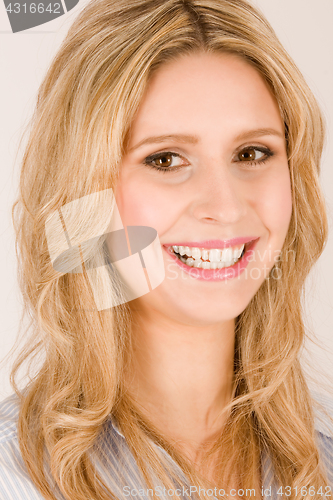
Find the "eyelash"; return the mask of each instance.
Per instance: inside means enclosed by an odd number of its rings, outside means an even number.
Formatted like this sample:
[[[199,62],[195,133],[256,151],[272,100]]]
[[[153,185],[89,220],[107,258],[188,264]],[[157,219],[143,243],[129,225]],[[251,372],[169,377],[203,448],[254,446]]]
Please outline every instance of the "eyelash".
[[[158,158],[162,157],[164,155],[171,155],[175,157],[182,158],[180,154],[170,151],[161,151],[163,152],[153,154],[145,158],[144,164],[150,168],[160,171],[164,173],[177,171],[183,168],[185,166],[167,167],[160,167],[152,164],[152,162]],[[264,164],[270,158],[274,156],[274,152],[268,148],[255,146],[248,146],[237,152],[237,155],[247,150],[252,149],[263,153],[267,156],[262,159],[247,161],[239,161],[236,163],[244,163],[249,166],[253,165]]]

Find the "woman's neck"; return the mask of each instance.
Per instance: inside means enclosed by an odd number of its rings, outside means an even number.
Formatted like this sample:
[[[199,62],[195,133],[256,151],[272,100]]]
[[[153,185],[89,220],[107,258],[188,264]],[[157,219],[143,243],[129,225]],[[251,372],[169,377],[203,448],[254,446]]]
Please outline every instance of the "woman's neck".
[[[217,325],[194,326],[178,323],[165,317],[160,317],[157,312],[151,311],[146,315],[133,311],[135,320],[132,333],[133,341],[133,354],[127,376],[128,390],[141,410],[161,433],[187,451],[194,457],[203,443],[212,437],[222,429],[226,416],[220,413],[233,396],[233,382],[235,325],[233,320]]]

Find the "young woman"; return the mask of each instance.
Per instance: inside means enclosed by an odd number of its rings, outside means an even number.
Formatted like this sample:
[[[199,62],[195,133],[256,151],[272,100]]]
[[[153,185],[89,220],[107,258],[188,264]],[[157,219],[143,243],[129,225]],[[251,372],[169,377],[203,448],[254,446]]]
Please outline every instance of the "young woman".
[[[72,26],[41,87],[29,141],[23,161],[19,199],[14,211],[20,257],[22,290],[34,331],[14,369],[12,378],[25,360],[41,354],[40,368],[23,390],[1,404],[0,489],[2,499],[95,500],[131,497],[220,498],[251,496],[262,498],[319,498],[331,496],[333,481],[333,438],[330,403],[319,412],[319,405],[309,391],[298,359],[305,335],[300,302],[306,277],[322,251],[328,234],[325,206],[318,178],[324,133],[320,110],[308,86],[265,19],[246,0],[96,0],[88,4]],[[140,276],[132,265],[135,259],[144,265]],[[151,254],[147,249],[154,238]]]

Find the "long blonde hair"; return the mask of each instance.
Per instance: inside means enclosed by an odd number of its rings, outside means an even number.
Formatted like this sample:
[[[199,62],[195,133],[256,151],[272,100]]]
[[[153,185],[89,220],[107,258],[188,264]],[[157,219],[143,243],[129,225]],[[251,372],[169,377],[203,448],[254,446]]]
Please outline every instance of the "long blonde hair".
[[[258,489],[257,473],[261,450],[266,449],[270,455],[279,484],[291,487],[291,498],[300,497],[300,486],[314,486],[315,492],[329,483],[315,441],[313,402],[300,365],[299,355],[305,336],[301,301],[305,279],[323,250],[327,237],[327,221],[323,196],[318,178],[324,135],[323,119],[315,99],[296,66],[281,45],[271,27],[258,11],[244,0],[94,0],[87,5],[72,25],[41,86],[22,166],[19,198],[13,209],[20,263],[20,282],[27,313],[31,316],[32,334],[13,368],[12,382],[21,399],[18,433],[23,458],[31,478],[47,500],[56,499],[43,465],[48,464],[55,483],[67,500],[105,500],[113,497],[97,473],[90,455],[108,417],[115,416],[148,486],[152,487],[151,470],[165,486],[171,485],[175,473],[151,441],[163,446],[183,471],[192,485],[208,485],[206,481],[180,452],[160,434],[140,412],[123,387],[123,376],[131,351],[131,314],[127,303],[97,312],[86,273],[60,273],[51,265],[44,225],[53,212],[73,200],[114,187],[121,160],[125,152],[129,129],[151,76],[164,62],[195,51],[228,52],[243,58],[263,75],[277,100],[285,126],[293,201],[292,219],[281,254],[272,271],[236,322],[235,377],[236,395],[229,405],[231,411],[224,429],[206,458],[215,457],[214,485],[226,488],[233,470],[242,471],[242,486]],[[43,365],[21,393],[15,383],[15,377],[23,362],[42,354]],[[105,214],[96,207],[96,220],[104,220]],[[79,233],[81,228],[73,220],[73,231]],[[317,492],[311,499],[319,499]]]

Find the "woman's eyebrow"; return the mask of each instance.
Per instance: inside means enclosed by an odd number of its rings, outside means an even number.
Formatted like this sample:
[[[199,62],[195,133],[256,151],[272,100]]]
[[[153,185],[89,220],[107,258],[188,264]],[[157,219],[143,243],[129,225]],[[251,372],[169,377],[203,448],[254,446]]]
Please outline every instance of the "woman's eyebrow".
[[[129,149],[128,148],[128,152],[132,152],[134,150],[139,148],[144,145],[165,142],[172,140],[183,143],[188,143],[195,144],[199,142],[199,138],[196,136],[184,134],[168,134],[166,135],[154,136],[145,138],[137,144]]]
[[[240,133],[235,139],[235,141],[244,140],[255,137],[259,137],[269,135],[274,135],[282,138],[285,139],[285,135],[281,132],[275,129],[271,128],[260,128],[252,130],[251,130]]]
[[[166,142],[172,140],[183,143],[197,144],[200,140],[198,136],[191,135],[185,134],[168,134],[164,135],[147,137],[134,146],[127,150],[131,152],[143,146],[143,145]],[[238,135],[235,139],[235,141],[244,140],[249,138],[262,136],[267,135],[274,135],[285,139],[284,134],[277,130],[270,128],[261,128],[257,129],[246,131]]]

